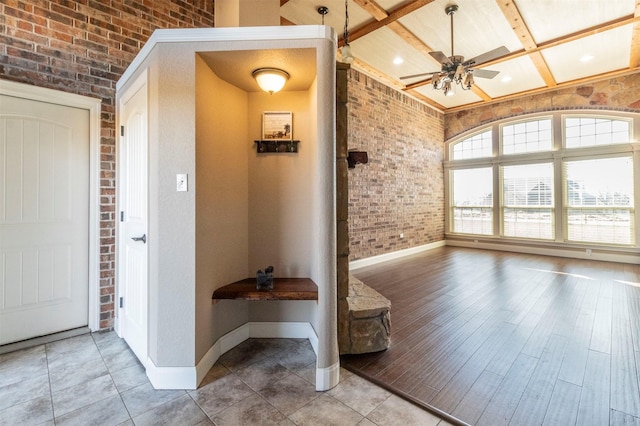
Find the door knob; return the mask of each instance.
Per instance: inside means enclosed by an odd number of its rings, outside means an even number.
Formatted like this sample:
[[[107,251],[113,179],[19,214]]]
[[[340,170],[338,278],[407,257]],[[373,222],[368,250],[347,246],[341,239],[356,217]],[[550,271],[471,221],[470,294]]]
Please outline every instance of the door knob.
[[[146,234],[142,234],[144,235],[140,237],[132,237],[132,240],[135,241],[143,241],[141,242],[146,243]]]

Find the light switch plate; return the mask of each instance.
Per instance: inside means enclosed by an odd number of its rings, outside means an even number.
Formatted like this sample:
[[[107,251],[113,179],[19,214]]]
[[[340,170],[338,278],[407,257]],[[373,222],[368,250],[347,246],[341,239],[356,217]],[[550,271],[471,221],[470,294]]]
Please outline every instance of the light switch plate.
[[[188,175],[186,174],[177,174],[176,177],[176,191],[181,192],[189,191],[188,190]]]

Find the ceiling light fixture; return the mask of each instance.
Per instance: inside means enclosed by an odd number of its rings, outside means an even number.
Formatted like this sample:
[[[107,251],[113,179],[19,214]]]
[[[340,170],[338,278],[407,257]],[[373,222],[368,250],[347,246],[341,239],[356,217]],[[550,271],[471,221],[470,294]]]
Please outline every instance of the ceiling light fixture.
[[[463,56],[454,54],[454,34],[453,15],[458,10],[458,6],[453,3],[445,7],[445,13],[450,16],[451,36],[451,56],[447,57],[442,51],[429,52],[430,55],[442,65],[440,71],[422,73],[400,77],[400,79],[407,79],[431,75],[431,83],[434,89],[443,90],[445,96],[452,93],[453,86],[452,83],[456,83],[464,90],[470,90],[475,83],[474,76],[489,79],[494,78],[500,72],[482,69],[474,69],[473,67],[489,61],[509,53],[509,50],[503,46],[484,53],[469,60],[465,61]]]
[[[287,72],[276,68],[260,68],[255,70],[254,70],[252,74],[255,79],[262,90],[271,94],[275,93],[281,90],[290,76]]]
[[[341,49],[342,62],[350,64],[356,59],[352,55],[348,37],[349,36],[348,27],[349,22],[348,7],[348,0],[345,0],[345,21],[343,39],[344,43]]]
[[[393,60],[393,62],[395,65],[399,65],[403,63],[404,61],[402,57],[398,56],[396,56]]]
[[[325,25],[325,14],[326,16],[329,12],[329,11],[328,7],[324,6],[319,6],[317,9],[317,11],[322,17],[321,25]]]

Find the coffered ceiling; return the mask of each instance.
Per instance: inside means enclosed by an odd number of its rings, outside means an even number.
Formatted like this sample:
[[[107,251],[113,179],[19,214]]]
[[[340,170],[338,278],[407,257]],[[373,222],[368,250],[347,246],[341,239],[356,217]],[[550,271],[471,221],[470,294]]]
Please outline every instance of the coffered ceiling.
[[[479,105],[632,73],[640,72],[640,0],[348,0],[349,27],[349,42],[355,60],[352,66],[443,111],[448,112]],[[475,78],[475,86],[469,91],[455,84],[453,96],[445,96],[442,90],[433,90],[429,75],[420,78],[399,79],[403,76],[440,70],[441,65],[429,55],[429,51],[440,51],[451,56],[450,17],[443,11],[450,4],[457,4],[459,9],[454,16],[454,53],[468,59],[504,45],[511,52],[476,68],[500,71],[494,79]],[[322,17],[317,10],[320,5],[330,9],[324,18],[326,25],[331,25],[339,35],[339,47],[343,44],[345,17],[345,0],[281,0],[281,25],[322,24]]]

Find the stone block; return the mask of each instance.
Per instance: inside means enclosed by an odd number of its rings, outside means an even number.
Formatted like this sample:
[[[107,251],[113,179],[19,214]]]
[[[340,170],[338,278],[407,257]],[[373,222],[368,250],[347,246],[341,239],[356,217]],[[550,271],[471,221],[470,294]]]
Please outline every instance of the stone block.
[[[341,353],[358,354],[382,351],[388,348],[390,344],[390,312],[391,304],[389,300],[373,289],[369,287],[357,278],[349,276],[349,294],[347,298],[348,314],[348,323],[346,328],[348,332],[348,338],[342,338]],[[342,330],[345,330],[344,324]]]

